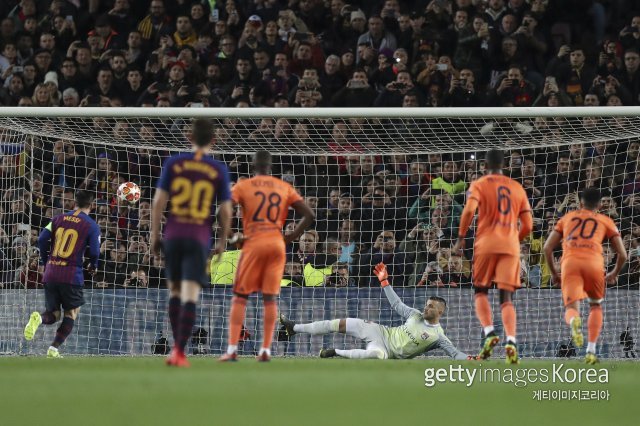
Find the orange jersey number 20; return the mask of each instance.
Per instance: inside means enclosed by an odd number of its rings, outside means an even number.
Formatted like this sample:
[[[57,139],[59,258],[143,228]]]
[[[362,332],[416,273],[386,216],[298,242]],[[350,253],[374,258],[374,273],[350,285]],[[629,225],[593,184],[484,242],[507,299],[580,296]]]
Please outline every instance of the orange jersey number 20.
[[[563,236],[563,259],[574,257],[581,258],[592,258],[596,261],[602,262],[602,242],[619,235],[618,229],[613,221],[607,216],[587,210],[578,210],[570,212],[561,218],[556,225],[555,231]]]

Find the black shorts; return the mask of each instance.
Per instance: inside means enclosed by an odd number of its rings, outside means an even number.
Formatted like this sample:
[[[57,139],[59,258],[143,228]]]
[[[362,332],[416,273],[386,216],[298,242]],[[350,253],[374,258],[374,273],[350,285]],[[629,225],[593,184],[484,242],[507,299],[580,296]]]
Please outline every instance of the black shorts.
[[[60,311],[61,305],[63,310],[68,311],[79,307],[85,304],[85,301],[83,295],[83,287],[66,283],[47,283],[44,285],[45,293],[45,306],[47,311],[51,312]]]
[[[168,280],[173,282],[184,281],[195,281],[202,285],[207,285],[209,282],[207,271],[208,248],[201,244],[199,241],[191,239],[172,239],[163,241],[163,248],[165,260],[165,273]]]

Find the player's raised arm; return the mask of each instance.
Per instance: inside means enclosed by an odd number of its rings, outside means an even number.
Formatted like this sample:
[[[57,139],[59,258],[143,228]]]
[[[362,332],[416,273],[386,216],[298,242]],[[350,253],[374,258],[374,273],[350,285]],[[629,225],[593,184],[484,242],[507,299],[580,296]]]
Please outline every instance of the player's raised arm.
[[[303,216],[303,218],[297,225],[292,232],[284,237],[285,241],[287,245],[296,240],[313,222],[315,215],[309,206],[302,200],[297,200],[299,201],[294,202],[291,206],[298,214]]]
[[[407,318],[414,314],[421,314],[418,310],[410,307],[404,304],[392,288],[388,281],[388,272],[384,263],[378,263],[374,269],[374,271],[379,280],[384,292],[392,308],[400,315],[404,318]]]
[[[606,278],[605,279],[608,284],[614,284],[616,280],[618,275],[623,267],[628,258],[628,256],[621,237],[617,235],[610,239],[611,245],[616,254],[616,264],[613,270],[606,274]]]

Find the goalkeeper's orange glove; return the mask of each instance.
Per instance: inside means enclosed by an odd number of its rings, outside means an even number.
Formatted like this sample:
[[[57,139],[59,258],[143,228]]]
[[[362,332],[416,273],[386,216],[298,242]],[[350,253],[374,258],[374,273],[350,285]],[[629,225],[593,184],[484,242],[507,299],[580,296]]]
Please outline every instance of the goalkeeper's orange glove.
[[[388,278],[388,274],[387,269],[385,264],[381,262],[381,263],[377,264],[374,269],[375,274],[379,280],[382,287],[385,287],[389,285]]]
[[[467,356],[467,360],[480,360],[481,358],[479,356],[469,355]]]

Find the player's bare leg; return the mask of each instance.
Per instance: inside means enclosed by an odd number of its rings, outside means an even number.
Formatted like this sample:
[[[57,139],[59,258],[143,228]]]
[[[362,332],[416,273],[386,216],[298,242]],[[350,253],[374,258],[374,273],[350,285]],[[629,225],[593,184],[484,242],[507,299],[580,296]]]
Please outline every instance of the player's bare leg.
[[[238,344],[240,337],[245,316],[248,295],[235,294],[232,299],[232,305],[229,316],[229,322],[228,343],[227,352],[219,358],[219,362],[233,362],[237,361],[237,356]]]
[[[478,357],[482,359],[488,359],[492,354],[493,348],[497,345],[500,339],[496,334],[494,330],[491,308],[488,297],[488,289],[477,287],[474,290],[474,302],[476,315],[483,329],[485,339],[481,350]]]
[[[596,353],[596,344],[602,328],[603,316],[602,308],[599,300],[590,299],[590,311],[587,324],[588,328],[588,339],[587,352],[585,358],[585,362],[588,364],[595,364],[599,362]]]
[[[584,343],[584,337],[582,331],[582,323],[580,315],[579,302],[580,301],[576,301],[566,305],[565,316],[565,322],[570,326],[573,344],[578,348],[582,347]]]
[[[80,308],[77,308],[69,310],[65,310],[61,324],[56,331],[55,337],[51,345],[48,349],[47,354],[47,358],[59,358],[63,357],[59,353],[59,348],[70,334],[72,332],[77,316],[79,312]]]
[[[256,360],[263,362],[269,361],[271,356],[270,351],[275,325],[277,318],[277,295],[267,295],[263,294],[264,307],[263,336],[263,341]]]
[[[500,302],[502,318],[506,338],[505,351],[507,364],[519,364],[519,359],[516,344],[516,312],[512,301],[513,291],[501,289],[500,292]]]

